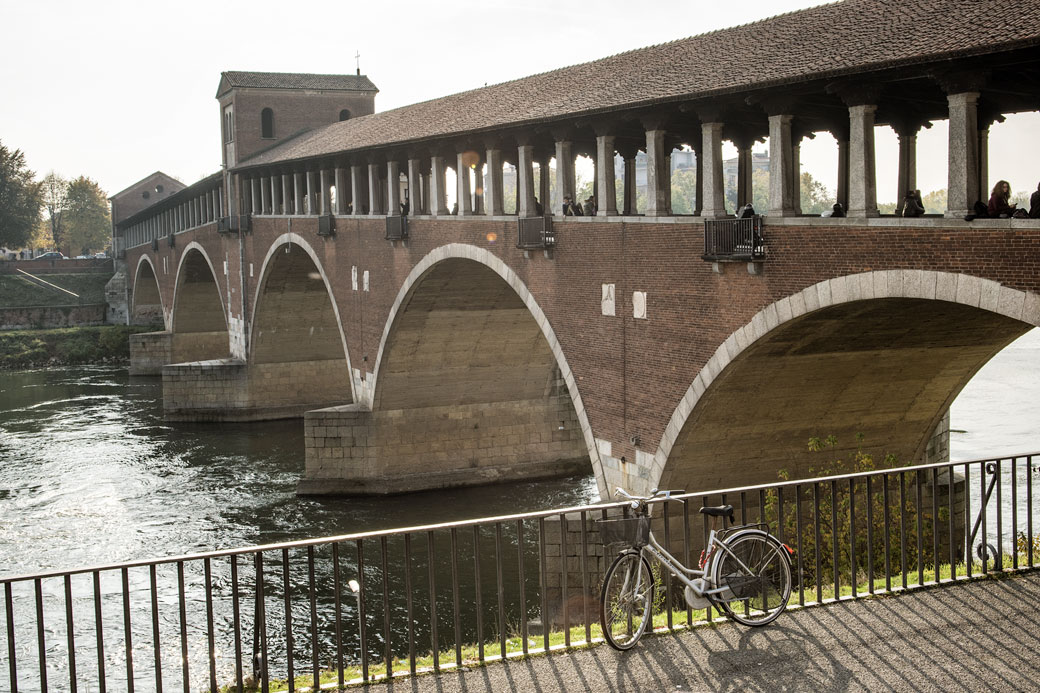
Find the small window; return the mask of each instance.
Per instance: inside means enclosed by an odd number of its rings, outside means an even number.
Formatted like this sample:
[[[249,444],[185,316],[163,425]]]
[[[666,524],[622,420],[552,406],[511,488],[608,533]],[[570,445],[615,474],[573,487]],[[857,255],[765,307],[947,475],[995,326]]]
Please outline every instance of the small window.
[[[268,139],[274,138],[274,116],[272,108],[264,108],[261,113],[261,138]]]
[[[142,195],[143,199],[149,199],[150,195],[150,192],[146,190],[142,192]]]
[[[224,142],[233,142],[233,129],[232,108],[231,104],[224,109]]]
[[[351,116],[350,110],[346,109],[342,109],[339,114],[339,120],[342,121],[348,120]]]
[[[155,191],[157,194],[161,194],[164,190],[164,188],[162,184],[157,184],[155,187]]]

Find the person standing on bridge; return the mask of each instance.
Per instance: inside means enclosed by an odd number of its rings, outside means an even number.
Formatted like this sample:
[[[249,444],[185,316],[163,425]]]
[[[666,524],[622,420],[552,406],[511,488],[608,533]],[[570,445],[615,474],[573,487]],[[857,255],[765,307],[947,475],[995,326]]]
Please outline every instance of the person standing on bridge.
[[[1037,185],[1037,190],[1033,192],[1030,198],[1030,203],[1029,218],[1040,218],[1040,184]]]

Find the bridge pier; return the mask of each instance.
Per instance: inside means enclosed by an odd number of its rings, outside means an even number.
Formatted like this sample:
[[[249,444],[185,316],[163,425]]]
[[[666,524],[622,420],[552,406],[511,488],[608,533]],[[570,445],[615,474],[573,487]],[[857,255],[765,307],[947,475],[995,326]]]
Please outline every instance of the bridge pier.
[[[225,358],[172,364],[162,366],[164,416],[169,421],[255,421],[303,417],[306,411],[331,404],[342,404],[349,400],[350,386],[347,374],[340,361],[307,361],[283,363],[248,364],[240,359]]]
[[[297,491],[302,494],[384,494],[560,476],[588,471],[590,462],[573,406],[561,406],[561,398],[542,399],[373,411],[362,405],[348,405],[307,412],[305,419],[306,469]]]

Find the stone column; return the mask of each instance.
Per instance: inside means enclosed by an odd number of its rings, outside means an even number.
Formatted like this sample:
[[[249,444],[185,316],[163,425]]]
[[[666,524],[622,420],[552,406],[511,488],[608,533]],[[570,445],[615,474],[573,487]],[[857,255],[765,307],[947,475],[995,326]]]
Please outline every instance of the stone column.
[[[596,179],[596,200],[597,216],[617,216],[615,172],[614,170],[615,136],[597,134]]]
[[[334,213],[338,215],[342,215],[346,214],[347,203],[350,198],[349,194],[349,187],[347,184],[347,170],[342,167],[335,167],[334,176],[336,192],[335,208]]]
[[[780,217],[795,216],[793,154],[792,129],[793,115],[769,115],[769,148],[770,158],[768,215]]]
[[[448,214],[446,203],[445,172],[446,164],[443,156],[431,156],[431,174],[430,213],[434,216],[444,216]]]
[[[315,176],[315,172],[311,171],[307,171],[305,179],[306,181],[306,202],[305,207],[307,215],[318,215],[317,194]]]
[[[382,211],[381,207],[382,203],[380,196],[380,188],[379,165],[371,162],[368,166],[369,196],[369,215],[379,215]]]
[[[696,179],[694,216],[701,216],[704,196],[703,177],[703,166],[702,147],[694,147],[695,157],[695,171]]]
[[[281,176],[277,175],[274,175],[269,178],[270,186],[271,212],[273,214],[282,214],[282,199],[280,194],[281,190]]]
[[[550,166],[551,154],[545,154],[538,160],[539,170],[539,188],[537,196],[543,207],[545,214],[552,214],[552,206],[551,208],[552,196]],[[560,204],[563,204],[561,199]]]
[[[366,198],[364,186],[365,176],[365,172],[363,166],[359,165],[351,165],[351,195],[352,215],[359,215],[365,213],[364,207]]]
[[[483,155],[480,155],[474,168],[472,197],[473,195],[472,207],[473,213],[477,215],[484,215],[484,198],[485,190],[484,167],[485,164]]]
[[[501,150],[496,148],[488,148],[486,152],[487,166],[487,174],[485,191],[486,207],[486,213],[491,216],[499,216],[504,215],[503,184],[503,163]]]
[[[319,173],[320,197],[320,215],[326,215],[332,214],[331,195],[331,179],[329,170],[322,168]]]
[[[409,158],[407,167],[409,198],[409,212],[412,216],[425,213],[422,177],[421,172],[421,159]]]
[[[575,177],[573,143],[566,140],[556,140],[556,183],[557,203],[562,214],[563,197],[569,197],[575,203]]]
[[[837,167],[836,202],[840,203],[843,209],[847,211],[849,202],[849,139],[843,136],[837,139],[838,154],[837,159]]]
[[[306,214],[306,194],[304,177],[304,173],[294,173],[294,214],[298,215],[302,215]]]
[[[753,182],[752,178],[753,170],[752,146],[746,142],[741,142],[738,147],[737,168],[737,206],[741,207],[752,202],[753,198]],[[761,213],[757,209],[756,212]]]
[[[850,123],[849,197],[848,217],[865,218],[879,216],[876,197],[875,147],[874,142],[874,120],[877,106],[872,104],[849,105]]]
[[[261,195],[261,208],[263,214],[274,214],[271,206],[270,187],[270,177],[265,176],[260,179]]]
[[[988,171],[988,141],[990,130],[990,123],[980,123],[978,135],[978,172],[979,194],[978,199],[988,201],[990,195]]]
[[[636,159],[637,151],[633,151],[623,156],[624,175],[623,186],[623,208],[622,213],[627,216],[638,215],[638,204],[637,206],[638,193],[636,177]]]
[[[646,128],[646,146],[647,160],[646,164],[647,180],[647,203],[644,212],[645,216],[669,216],[671,212],[668,199],[668,194],[670,190],[670,173],[667,153],[665,149],[665,131],[654,126]]]
[[[703,122],[702,127],[702,149],[704,162],[702,168],[704,183],[702,187],[704,194],[704,200],[701,210],[701,215],[707,218],[716,218],[726,216],[723,165],[721,148],[723,123],[719,122]]]
[[[251,178],[249,183],[251,192],[250,199],[251,205],[250,212],[254,214],[261,214],[263,209],[261,205],[260,192],[260,181],[256,178]]]
[[[401,214],[400,177],[400,169],[398,161],[387,161],[387,215],[393,216]]]
[[[917,128],[904,128],[897,132],[898,142],[897,191],[895,215],[902,216],[906,195],[909,190],[916,189],[916,158]]]
[[[801,182],[800,159],[800,144],[802,137],[796,136],[793,141],[792,148],[792,193],[795,215],[797,216],[803,214],[801,203]]]
[[[292,180],[291,175],[282,173],[281,178],[281,183],[283,206],[283,213],[287,216],[295,213],[294,203]]]
[[[473,215],[470,178],[470,167],[465,165],[463,159],[465,153],[459,152],[456,158],[457,164],[456,168],[457,188],[457,210],[459,216],[468,216]]]
[[[979,146],[977,105],[979,92],[961,92],[948,95],[949,116],[948,179],[948,201],[946,213],[947,217],[959,218],[973,212],[974,203],[979,200]]]
[[[517,184],[519,200],[518,205],[518,216],[522,218],[536,216],[533,173],[534,146],[522,143],[518,148]],[[546,177],[544,169],[541,176]]]

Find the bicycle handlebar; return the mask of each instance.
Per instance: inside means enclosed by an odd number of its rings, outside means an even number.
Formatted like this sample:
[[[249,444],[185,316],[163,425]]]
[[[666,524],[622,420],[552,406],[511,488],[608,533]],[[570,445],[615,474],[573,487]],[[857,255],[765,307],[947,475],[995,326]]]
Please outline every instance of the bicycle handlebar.
[[[629,493],[624,489],[620,487],[616,487],[614,495],[617,497],[622,497],[635,503],[648,501],[658,499],[670,499],[675,495],[685,494],[685,490],[666,490],[662,491],[657,489],[652,489],[649,496],[636,496]]]

